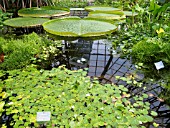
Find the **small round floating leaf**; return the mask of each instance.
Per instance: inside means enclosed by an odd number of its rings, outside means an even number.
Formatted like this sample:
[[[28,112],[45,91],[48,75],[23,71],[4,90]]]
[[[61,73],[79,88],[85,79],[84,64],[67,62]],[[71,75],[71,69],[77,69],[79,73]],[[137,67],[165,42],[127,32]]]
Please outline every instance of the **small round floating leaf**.
[[[78,18],[72,19],[67,18],[65,19],[58,19],[52,20],[43,24],[44,29],[48,32],[55,35],[59,36],[76,37],[93,37],[100,36],[114,32],[117,28],[116,26],[110,23],[95,20],[83,19],[76,19]]]
[[[123,11],[124,15],[129,16],[137,16],[139,14],[137,12],[127,11]]]
[[[41,25],[45,22],[49,21],[49,19],[41,18],[35,18],[27,17],[29,18],[25,17],[25,18],[20,17],[18,18],[14,18],[4,21],[4,23],[5,25],[18,28],[23,27],[23,28],[26,27],[33,27]]]
[[[122,10],[118,8],[115,8],[107,6],[88,6],[84,8],[86,9],[85,10],[89,11],[93,11],[106,12],[117,12]]]
[[[29,8],[25,8],[18,11],[18,15],[20,16],[29,17],[47,17],[60,16],[67,15],[71,12],[65,11],[67,10],[59,9],[54,7],[50,7],[46,6],[48,7],[43,7],[39,8],[35,7]]]

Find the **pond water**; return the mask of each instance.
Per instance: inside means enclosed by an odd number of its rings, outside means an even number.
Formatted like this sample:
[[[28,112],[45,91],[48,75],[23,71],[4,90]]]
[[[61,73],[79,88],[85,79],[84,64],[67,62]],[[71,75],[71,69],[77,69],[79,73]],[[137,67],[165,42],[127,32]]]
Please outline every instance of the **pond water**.
[[[156,83],[148,82],[144,83],[144,86],[146,86],[146,90],[141,87],[130,86],[125,82],[121,80],[118,80],[114,77],[117,76],[127,77],[135,74],[137,75],[133,77],[139,82],[143,80],[145,76],[137,70],[130,60],[123,58],[122,59],[118,53],[112,49],[112,42],[106,39],[94,40],[89,40],[89,41],[81,39],[78,39],[74,41],[63,41],[63,49],[62,47],[64,58],[65,56],[65,64],[69,69],[74,70],[85,68],[88,68],[88,76],[92,77],[98,77],[101,82],[101,83],[105,84],[106,83],[113,83],[119,85],[123,85],[127,87],[132,95],[139,95],[143,93],[149,94],[149,98],[146,99],[151,105],[150,104],[151,110],[157,111],[158,115],[155,119],[155,123],[156,121],[160,126],[158,127],[164,128],[168,128],[170,124],[170,111],[169,106],[164,103],[162,99],[158,98],[158,95],[164,90],[161,86]],[[147,127],[151,128],[154,126],[150,125]],[[63,62],[58,62],[58,64],[63,64]]]

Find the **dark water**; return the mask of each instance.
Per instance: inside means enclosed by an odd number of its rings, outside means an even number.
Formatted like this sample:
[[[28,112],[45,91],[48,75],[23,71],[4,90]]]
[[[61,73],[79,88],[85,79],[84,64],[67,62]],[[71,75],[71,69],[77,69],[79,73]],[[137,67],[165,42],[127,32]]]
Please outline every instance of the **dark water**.
[[[134,78],[138,81],[142,81],[145,77],[144,75],[137,70],[130,60],[123,58],[121,58],[117,52],[112,49],[112,43],[105,39],[89,41],[81,39],[77,39],[79,40],[71,41],[63,41],[63,50],[67,61],[67,65],[71,70],[75,70],[83,68],[88,68],[88,76],[94,77],[98,77],[101,82],[101,83],[105,84],[106,83],[113,83],[118,85],[122,84],[126,86],[129,90],[129,92],[133,95],[139,95],[143,93],[149,94],[149,98],[145,99],[151,104],[150,108],[158,113],[158,116],[154,118],[156,123],[158,123],[160,128],[169,128],[170,122],[170,111],[169,107],[163,100],[159,98],[159,94],[163,93],[163,88],[159,85],[156,83],[148,82],[144,82],[145,90],[141,87],[130,86],[124,82],[125,81],[115,79],[115,76],[124,76],[128,77],[129,76],[134,75]],[[154,126],[150,125],[148,127],[152,128]]]

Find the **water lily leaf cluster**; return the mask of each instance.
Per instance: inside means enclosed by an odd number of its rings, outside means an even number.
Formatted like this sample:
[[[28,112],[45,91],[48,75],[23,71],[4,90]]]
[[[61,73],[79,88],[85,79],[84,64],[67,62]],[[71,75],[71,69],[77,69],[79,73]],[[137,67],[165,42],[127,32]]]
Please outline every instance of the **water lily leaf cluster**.
[[[70,12],[65,9],[63,9],[55,7],[51,7],[45,6],[46,7],[36,8],[38,7],[26,8],[22,9],[18,11],[18,15],[20,16],[29,17],[47,17],[45,18],[49,17],[60,16],[68,15]]]
[[[52,34],[60,36],[75,37],[91,37],[100,36],[104,35],[109,34],[115,31],[117,27],[114,25],[110,23],[94,20],[87,19],[73,18],[68,18],[64,19],[57,19],[46,22],[43,25],[44,29],[48,32]]]
[[[48,127],[56,126],[57,127],[102,127],[100,126],[109,127],[143,127],[142,124],[153,121],[153,118],[149,114],[150,105],[148,102],[144,102],[143,99],[147,97],[141,98],[135,95],[135,99],[130,98],[130,94],[128,94],[128,89],[121,85],[119,86],[108,84],[104,86],[101,85],[98,80],[91,80],[90,77],[86,77],[86,72],[82,70],[72,71],[68,70],[63,67],[55,68],[49,71],[45,70],[38,70],[32,66],[24,70],[17,70],[9,71],[9,77],[1,83],[1,87],[5,88],[8,95],[9,100],[4,106],[6,114],[10,117],[12,117],[10,124],[5,125],[16,127],[38,127],[39,125],[36,119],[36,112],[49,111],[51,112],[51,121],[46,123]],[[152,116],[153,115],[157,114],[152,112]]]

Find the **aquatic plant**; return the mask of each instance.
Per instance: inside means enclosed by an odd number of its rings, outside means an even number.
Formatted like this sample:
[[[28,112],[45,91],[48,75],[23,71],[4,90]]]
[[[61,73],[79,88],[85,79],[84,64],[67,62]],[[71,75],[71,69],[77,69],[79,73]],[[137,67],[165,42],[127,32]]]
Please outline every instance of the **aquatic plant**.
[[[5,25],[17,28],[21,28],[34,27],[42,25],[43,23],[49,21],[49,19],[42,18],[38,18],[24,17],[17,17],[19,18],[14,18],[6,20],[4,22]]]
[[[47,17],[62,16],[70,14],[68,13],[70,12],[66,9],[57,8],[57,7],[44,6],[44,7],[39,8],[35,7],[29,8],[24,8],[18,11],[18,15],[20,16],[29,17]]]
[[[100,12],[102,13],[98,12],[90,12],[88,15],[88,17],[96,19],[100,19],[113,20],[121,20],[126,18],[125,15],[121,15],[110,13],[104,13]]]
[[[48,32],[55,35],[59,36],[74,37],[92,37],[105,35],[111,33],[115,31],[117,27],[114,25],[110,23],[94,20],[87,19],[73,18],[64,18],[62,19],[57,19],[49,21],[43,24],[43,28]]]
[[[90,127],[140,127],[145,128],[145,123],[154,121],[153,120],[152,116],[156,116],[158,114],[153,111],[149,112],[149,103],[143,100],[148,97],[145,93],[141,96],[135,96],[134,98],[130,98],[130,94],[128,94],[128,89],[122,85],[118,85],[120,86],[108,84],[102,86],[97,79],[91,80],[90,77],[86,77],[86,71],[80,70],[75,71],[71,71],[67,69],[62,66],[58,68],[54,68],[50,71],[42,70],[38,70],[32,66],[23,70],[19,70],[9,71],[9,77],[0,84],[5,89],[8,94],[8,101],[4,106],[5,114],[12,118],[9,123],[5,122],[7,127],[13,126],[14,127],[39,127],[39,124],[44,123],[42,122],[37,122],[36,118],[37,116],[37,112],[44,112],[48,111],[51,112],[51,118],[49,122],[45,122],[47,128],[48,127]]]

